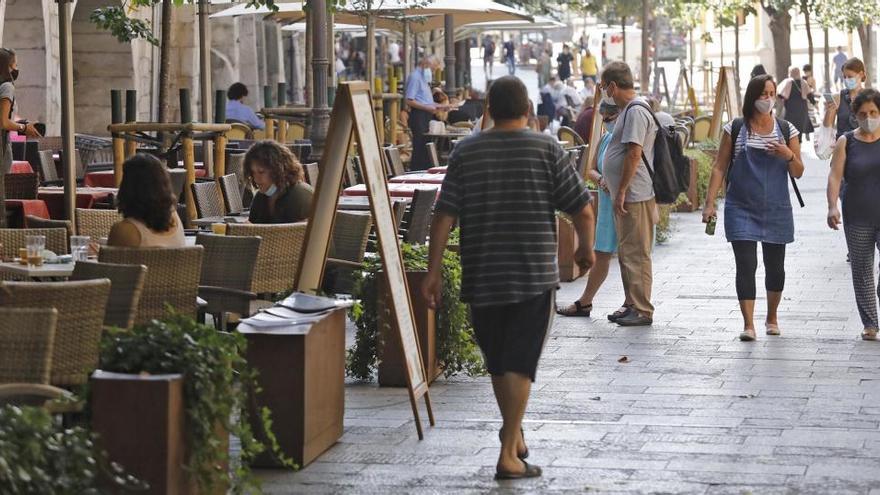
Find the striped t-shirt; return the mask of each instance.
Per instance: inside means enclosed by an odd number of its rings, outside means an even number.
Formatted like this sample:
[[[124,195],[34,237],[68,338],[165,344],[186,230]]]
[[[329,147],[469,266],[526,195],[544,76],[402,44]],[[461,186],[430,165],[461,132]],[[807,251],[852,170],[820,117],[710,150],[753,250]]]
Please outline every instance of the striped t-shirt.
[[[559,210],[572,214],[579,212],[588,204],[591,196],[554,137],[524,129],[511,131],[490,130],[461,140],[451,153],[436,210],[459,218],[462,267],[462,300],[474,306],[504,305],[523,301],[555,287],[558,283],[556,223],[555,212]]]
[[[753,148],[766,149],[767,144],[774,141],[779,142],[784,139],[784,135],[779,128],[778,124],[774,124],[774,132],[767,134],[761,134],[748,131],[744,124],[740,130],[740,136],[737,137],[737,141],[734,145],[734,153],[732,159],[736,158],[742,150],[743,145],[741,136],[745,134],[746,145]],[[789,139],[799,136],[799,132],[795,126],[789,122],[785,121],[789,128]],[[724,133],[730,135],[732,131],[732,121],[726,124],[723,128]]]

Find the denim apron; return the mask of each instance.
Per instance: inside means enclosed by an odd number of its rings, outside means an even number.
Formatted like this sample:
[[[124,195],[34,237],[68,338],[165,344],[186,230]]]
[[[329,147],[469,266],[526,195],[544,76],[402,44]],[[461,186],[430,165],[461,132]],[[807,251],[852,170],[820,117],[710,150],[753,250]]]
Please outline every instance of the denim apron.
[[[725,214],[724,223],[727,241],[752,241],[779,244],[791,243],[794,239],[794,224],[788,184],[789,180],[788,163],[783,159],[764,150],[746,146],[748,131],[744,126],[737,138],[743,148],[731,165],[724,209]],[[779,126],[775,123],[775,131],[781,143],[783,139]]]

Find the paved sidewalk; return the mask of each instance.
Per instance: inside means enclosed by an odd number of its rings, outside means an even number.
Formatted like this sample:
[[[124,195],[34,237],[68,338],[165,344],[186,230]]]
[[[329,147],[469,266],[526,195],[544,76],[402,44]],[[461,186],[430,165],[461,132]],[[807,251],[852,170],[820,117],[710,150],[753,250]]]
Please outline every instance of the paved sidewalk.
[[[406,391],[354,383],[347,385],[345,434],[339,443],[300,473],[261,472],[268,493],[585,493],[836,493],[880,494],[880,344],[861,342],[843,236],[826,228],[824,186],[828,163],[807,159],[807,176],[800,182],[808,208],[796,209],[796,243],[790,246],[787,261],[787,288],[780,316],[782,337],[769,338],[760,331],[757,343],[738,342],[741,323],[733,286],[734,258],[722,235],[706,237],[698,213],[676,215],[673,239],[655,251],[655,325],[648,329],[620,329],[603,318],[623,300],[616,267],[596,301],[594,319],[557,319],[548,341],[524,429],[533,462],[545,468],[542,479],[499,483],[492,480],[497,452],[499,419],[488,378],[440,380],[430,389],[438,422],[420,443],[416,438]],[[579,295],[584,280],[564,285],[558,300],[566,303]],[[764,314],[765,300],[758,300],[758,315]]]

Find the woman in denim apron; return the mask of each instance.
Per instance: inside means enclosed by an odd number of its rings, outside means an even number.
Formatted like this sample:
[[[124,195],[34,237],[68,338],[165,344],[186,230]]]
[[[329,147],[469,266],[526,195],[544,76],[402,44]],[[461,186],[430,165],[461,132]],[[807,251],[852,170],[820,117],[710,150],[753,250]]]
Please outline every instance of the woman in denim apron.
[[[794,241],[794,228],[791,203],[789,195],[789,176],[800,177],[805,169],[800,157],[800,148],[797,129],[788,122],[776,119],[771,115],[776,96],[776,86],[771,76],[763,75],[752,78],[744,95],[743,120],[738,119],[726,125],[710,181],[703,217],[705,223],[716,216],[715,200],[725,177],[728,181],[724,212],[725,235],[733,248],[736,264],[736,288],[745,327],[739,338],[744,341],[753,341],[757,337],[753,320],[756,295],[755,274],[757,267],[757,243],[761,242],[766,274],[765,287],[767,291],[768,309],[765,325],[767,335],[780,335],[777,313],[784,286],[785,274],[784,267],[785,245]]]

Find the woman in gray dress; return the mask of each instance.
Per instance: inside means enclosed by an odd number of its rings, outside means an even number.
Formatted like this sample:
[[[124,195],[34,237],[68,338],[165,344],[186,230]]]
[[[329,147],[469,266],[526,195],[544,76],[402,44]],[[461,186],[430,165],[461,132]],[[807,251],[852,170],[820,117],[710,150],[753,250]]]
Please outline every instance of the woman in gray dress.
[[[789,70],[789,77],[780,83],[779,88],[778,97],[783,100],[784,104],[785,112],[784,116],[787,121],[793,124],[800,134],[797,138],[801,141],[805,134],[808,137],[814,130],[809,116],[808,99],[812,93],[812,89],[802,77],[799,67],[792,66]]]
[[[12,149],[10,135],[12,131],[31,137],[40,137],[39,133],[31,123],[19,123],[14,120],[15,100],[15,90],[14,81],[18,78],[19,72],[15,52],[6,48],[0,48],[0,173],[0,213],[0,226],[6,227],[5,194],[5,174],[10,172],[12,161]]]

